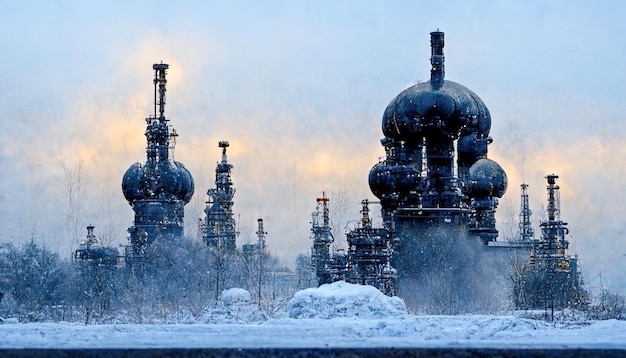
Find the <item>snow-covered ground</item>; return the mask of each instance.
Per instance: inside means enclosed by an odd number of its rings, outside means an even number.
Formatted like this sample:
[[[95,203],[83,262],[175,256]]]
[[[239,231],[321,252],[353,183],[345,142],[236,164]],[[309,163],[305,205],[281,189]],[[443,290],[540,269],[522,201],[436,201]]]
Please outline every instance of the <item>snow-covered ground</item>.
[[[114,324],[110,325],[86,325],[75,323],[20,323],[9,318],[0,325],[0,348],[257,348],[394,347],[398,348],[409,347],[544,348],[583,348],[626,349],[626,321],[613,320],[581,323],[553,323],[513,316],[415,316],[406,314],[404,303],[397,298],[386,297],[370,287],[352,285],[341,282],[298,292],[291,301],[287,318],[264,319],[250,323],[251,318],[241,317],[242,323],[151,324],[147,325]],[[222,294],[222,312],[229,310],[245,315],[253,311],[241,308],[251,306],[249,294],[239,289]]]

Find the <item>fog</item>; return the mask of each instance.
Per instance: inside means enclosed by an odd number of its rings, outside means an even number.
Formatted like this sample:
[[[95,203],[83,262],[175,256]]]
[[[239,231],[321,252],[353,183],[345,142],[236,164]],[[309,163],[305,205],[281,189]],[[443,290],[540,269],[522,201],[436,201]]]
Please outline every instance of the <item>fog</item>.
[[[380,142],[382,113],[391,99],[406,87],[429,79],[429,32],[438,29],[445,32],[446,78],[467,86],[481,97],[493,115],[489,156],[503,166],[509,178],[509,189],[500,202],[498,221],[501,241],[515,234],[519,209],[519,184],[528,183],[534,223],[538,225],[546,199],[544,176],[553,172],[560,176],[562,219],[569,223],[571,254],[578,254],[586,282],[591,286],[604,285],[626,292],[626,283],[619,275],[626,269],[623,208],[626,196],[621,187],[626,170],[624,90],[626,47],[620,37],[626,29],[621,17],[624,4],[523,1],[517,4],[482,2],[449,2],[440,6],[429,2],[400,1],[389,4],[314,2],[198,2],[176,7],[166,2],[78,2],[50,3],[5,3],[0,17],[5,29],[0,36],[3,53],[0,74],[0,117],[5,125],[0,138],[0,242],[22,243],[32,238],[67,256],[74,249],[88,224],[94,224],[99,238],[111,244],[124,243],[134,215],[121,194],[121,176],[132,163],[145,160],[144,118],[152,112],[152,63],[169,63],[166,115],[179,134],[174,158],[185,164],[195,179],[196,192],[185,213],[186,234],[193,237],[220,154],[217,141],[229,140],[229,161],[234,164],[235,207],[240,227],[239,244],[253,240],[257,217],[264,218],[269,249],[292,266],[298,253],[309,251],[310,214],[323,190],[330,197],[338,239],[346,221],[357,218],[361,198],[375,199],[367,186],[367,173],[384,153]]]

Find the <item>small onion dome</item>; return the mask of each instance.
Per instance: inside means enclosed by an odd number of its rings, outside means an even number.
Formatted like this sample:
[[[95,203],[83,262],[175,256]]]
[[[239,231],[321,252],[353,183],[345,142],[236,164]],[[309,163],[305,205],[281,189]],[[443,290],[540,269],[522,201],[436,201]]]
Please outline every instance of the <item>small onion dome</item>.
[[[377,163],[370,171],[368,179],[369,185],[372,192],[378,199],[383,199],[392,194],[396,194],[401,197],[407,195],[409,192],[417,187],[420,177],[418,169],[411,165],[388,165],[384,163]]]
[[[460,161],[464,163],[472,163],[486,155],[488,150],[487,147],[492,141],[490,137],[481,136],[476,132],[471,132],[466,134],[462,134],[459,138],[457,144],[457,150]]]
[[[145,177],[145,167],[140,163],[138,162],[131,165],[124,175],[122,181],[122,190],[126,200],[130,203],[136,200],[144,199],[144,191],[143,184]]]
[[[182,163],[174,161],[167,165],[161,165],[161,178],[163,181],[163,188],[166,192],[175,196],[179,199],[184,201],[185,204],[189,202],[194,192],[194,182],[190,173]]]
[[[502,197],[506,191],[508,183],[506,173],[500,165],[494,161],[486,158],[482,158],[475,162],[469,169],[470,188],[471,196],[487,196]]]
[[[489,133],[491,122],[489,111],[480,98],[473,92],[460,84],[445,80],[441,86],[435,86],[429,82],[420,83],[405,90],[393,99],[385,110],[382,121],[383,134],[387,137],[410,142],[419,141],[424,137],[441,137],[455,140],[462,128],[469,128],[485,136]]]

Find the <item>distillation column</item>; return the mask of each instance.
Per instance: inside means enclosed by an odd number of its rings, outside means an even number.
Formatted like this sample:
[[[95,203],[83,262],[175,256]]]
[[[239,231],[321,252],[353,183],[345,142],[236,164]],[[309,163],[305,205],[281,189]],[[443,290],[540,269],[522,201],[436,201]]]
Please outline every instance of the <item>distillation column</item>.
[[[230,253],[234,253],[236,248],[237,226],[232,208],[234,203],[233,199],[235,191],[231,177],[231,172],[234,166],[228,162],[226,151],[229,146],[229,141],[221,141],[217,144],[222,151],[221,162],[218,163],[215,170],[215,187],[211,188],[207,191],[208,199],[205,210],[205,217],[200,229],[202,233],[204,242],[211,248],[220,252]]]

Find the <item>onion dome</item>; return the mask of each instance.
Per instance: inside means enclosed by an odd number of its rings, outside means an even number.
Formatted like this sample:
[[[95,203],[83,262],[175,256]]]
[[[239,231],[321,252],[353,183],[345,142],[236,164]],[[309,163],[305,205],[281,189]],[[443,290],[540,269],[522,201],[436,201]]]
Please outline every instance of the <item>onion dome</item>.
[[[479,97],[473,92],[460,84],[445,80],[441,86],[435,85],[431,82],[420,83],[405,90],[392,100],[385,110],[382,121],[383,134],[387,137],[408,142],[417,141],[424,137],[441,137],[455,139],[459,136],[460,130],[464,127],[470,127],[480,134],[487,136],[491,125],[491,119],[488,109]]]
[[[479,196],[494,196],[499,198],[503,196],[506,191],[508,184],[508,180],[505,172],[499,164],[492,160],[484,158],[475,162],[469,169],[470,188],[470,195],[474,197]]]
[[[492,141],[491,137],[487,137],[482,135],[477,132],[472,132],[460,136],[457,143],[457,150],[460,162],[472,164],[477,160],[486,156],[488,151],[488,146]]]
[[[194,191],[194,183],[191,174],[181,162],[170,162],[170,165],[165,165],[161,166],[161,178],[163,181],[163,189],[168,193],[175,196],[186,204],[190,201]]]
[[[182,163],[167,161],[169,162],[159,164],[158,177],[153,177],[146,169],[147,167],[137,163],[133,164],[126,172],[123,177],[122,184],[122,190],[127,201],[132,204],[133,201],[158,197],[174,197],[180,200],[183,200],[185,204],[189,202],[194,192],[194,183],[190,172],[186,169]]]
[[[417,168],[411,165],[388,165],[384,163],[377,163],[370,171],[368,179],[369,185],[372,192],[375,196],[381,200],[388,197],[393,194],[403,197],[416,188],[419,182],[420,174]]]
[[[459,135],[462,128],[464,132],[475,132],[486,137],[490,131],[491,121],[488,109],[479,97],[469,89],[455,82],[444,80],[445,71],[443,50],[444,44],[444,33],[437,31],[431,33],[431,80],[408,88],[395,97],[387,107],[384,113],[382,121],[382,130],[386,137],[408,142],[418,142],[424,137],[455,140]]]
[[[145,179],[145,167],[138,162],[131,165],[124,175],[122,181],[122,190],[125,197],[128,202],[131,203],[136,200],[144,199],[145,187],[144,183]]]

